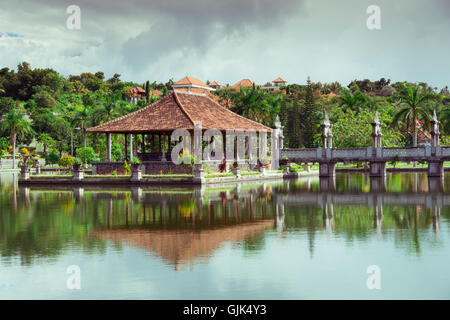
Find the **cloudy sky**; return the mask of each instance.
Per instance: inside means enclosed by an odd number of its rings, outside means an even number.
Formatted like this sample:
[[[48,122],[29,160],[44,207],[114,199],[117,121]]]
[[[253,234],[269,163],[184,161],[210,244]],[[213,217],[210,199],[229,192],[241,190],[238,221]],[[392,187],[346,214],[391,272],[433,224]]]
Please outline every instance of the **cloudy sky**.
[[[315,81],[330,82],[336,80],[346,84],[353,79],[367,78],[374,80],[384,77],[397,81],[426,82],[440,88],[450,83],[450,0],[220,0],[39,0],[0,0],[0,67],[15,68],[20,61],[29,61],[33,67],[50,67],[66,75],[103,70],[108,78],[115,73],[122,74],[122,79],[139,82],[177,80],[186,75],[230,85],[245,77],[262,84],[281,76],[291,83],[304,83],[308,75]],[[81,30],[67,29],[67,8],[72,4],[81,8]],[[370,15],[365,12],[370,5],[377,5],[381,10],[381,30],[368,30],[366,22]]]

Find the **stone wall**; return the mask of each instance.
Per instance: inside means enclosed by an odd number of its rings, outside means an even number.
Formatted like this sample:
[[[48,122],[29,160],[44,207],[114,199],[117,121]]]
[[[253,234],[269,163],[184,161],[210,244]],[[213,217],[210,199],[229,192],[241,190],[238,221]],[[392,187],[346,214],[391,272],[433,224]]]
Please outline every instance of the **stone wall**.
[[[192,167],[177,165],[170,161],[165,162],[159,161],[147,161],[142,163],[143,170],[143,174],[192,174]],[[93,165],[92,174],[95,175],[97,174],[102,175],[110,175],[116,170],[118,174],[123,174],[123,162],[98,162]]]
[[[170,161],[165,162],[161,161],[142,161],[143,170],[143,174],[193,174],[193,170],[192,167],[188,166],[177,165]],[[93,164],[92,173],[94,175],[98,174],[101,175],[110,175],[116,170],[118,174],[123,174],[123,162],[98,162]],[[210,160],[204,162],[205,169],[212,173],[219,171],[219,166],[223,161],[216,161]],[[245,171],[250,168],[248,161],[242,160],[238,162],[240,169]],[[229,172],[230,165],[234,164],[234,160],[229,160],[231,161],[227,161],[226,171]]]

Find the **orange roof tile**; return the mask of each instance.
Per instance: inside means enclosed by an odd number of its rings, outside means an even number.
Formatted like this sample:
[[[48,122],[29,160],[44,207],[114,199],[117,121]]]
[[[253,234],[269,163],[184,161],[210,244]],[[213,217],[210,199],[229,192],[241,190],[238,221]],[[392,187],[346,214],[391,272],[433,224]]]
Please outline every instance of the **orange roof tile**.
[[[137,86],[135,87],[134,87],[125,92],[125,94],[132,96],[138,96],[145,95],[146,91],[142,88]]]
[[[151,90],[150,93],[150,95],[152,95],[156,97],[158,97],[162,96],[163,93],[160,91],[156,89],[155,90]]]
[[[175,83],[173,84],[176,85],[194,85],[207,87],[209,86],[200,80],[196,78],[190,77],[185,77]]]
[[[253,83],[252,81],[248,79],[244,79],[240,81],[233,85],[234,88],[245,87],[250,87],[254,85],[254,81]]]
[[[223,107],[205,94],[196,94],[184,92],[174,91],[154,103],[137,111],[92,128],[87,129],[89,132],[98,133],[130,133],[147,132],[170,131],[181,128],[192,130],[194,129],[194,122],[201,121],[203,129],[213,129],[224,130],[231,129],[272,131],[271,129],[261,124],[243,117]]]
[[[278,78],[272,81],[272,82],[277,83],[286,83],[288,82],[283,79],[279,77]]]
[[[221,86],[218,82],[214,81],[208,85],[211,86],[219,86],[220,87]]]

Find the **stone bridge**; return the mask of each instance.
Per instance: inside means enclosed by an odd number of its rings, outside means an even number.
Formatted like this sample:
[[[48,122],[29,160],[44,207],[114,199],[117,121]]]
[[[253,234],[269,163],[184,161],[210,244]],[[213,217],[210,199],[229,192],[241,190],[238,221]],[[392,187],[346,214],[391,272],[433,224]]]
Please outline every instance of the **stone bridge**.
[[[332,148],[332,137],[331,124],[325,111],[324,122],[322,125],[322,137],[323,147],[315,149],[282,149],[280,153],[281,159],[288,159],[287,162],[308,162],[319,163],[319,175],[322,177],[333,177],[335,173],[335,164],[339,162],[349,163],[350,162],[370,162],[370,176],[375,177],[384,177],[386,173],[386,163],[393,161],[401,161],[405,162],[416,161],[423,161],[428,162],[428,177],[444,177],[444,161],[450,161],[450,146],[439,146],[439,123],[434,112],[431,134],[432,136],[431,146],[407,147],[396,147],[394,148],[382,147],[381,142],[381,125],[377,113],[372,124],[372,131],[373,145],[369,147],[359,148]]]

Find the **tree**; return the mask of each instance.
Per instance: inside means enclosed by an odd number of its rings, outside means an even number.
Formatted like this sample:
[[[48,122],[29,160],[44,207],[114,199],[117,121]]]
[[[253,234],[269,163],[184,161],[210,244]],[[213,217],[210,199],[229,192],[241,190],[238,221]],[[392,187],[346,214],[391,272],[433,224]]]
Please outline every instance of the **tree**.
[[[63,167],[67,167],[67,168],[73,165],[75,161],[74,157],[73,157],[69,155],[64,155],[59,159],[58,164]]]
[[[15,107],[15,103],[13,99],[10,97],[0,97],[0,119],[1,117],[1,116],[10,112]]]
[[[49,136],[49,134],[43,133],[39,135],[37,139],[43,146],[44,150],[44,153],[45,155],[48,147],[53,147],[55,143],[54,139]]]
[[[76,150],[76,154],[78,158],[82,161],[82,164],[89,164],[93,162],[95,160],[96,156],[94,151],[93,148],[89,147],[83,147],[85,148],[80,148]]]
[[[2,126],[9,132],[13,155],[13,168],[15,168],[15,163],[16,151],[15,153],[17,134],[19,133],[32,130],[29,123],[25,118],[25,114],[23,110],[19,108],[18,102],[16,102],[16,107],[7,114],[2,120]]]
[[[317,109],[314,102],[313,91],[312,85],[309,77],[308,77],[305,97],[305,101],[301,115],[302,113],[303,143],[304,147],[308,148],[312,148],[314,145],[314,137],[316,129],[314,114]]]
[[[85,149],[86,147],[86,132],[89,121],[90,123],[91,117],[91,110],[87,107],[82,107],[77,109],[75,113],[74,120],[80,127],[81,131],[83,135],[83,145]]]
[[[351,110],[357,112],[359,111],[362,105],[366,102],[366,98],[364,94],[362,94],[357,88],[358,88],[355,84],[354,88],[357,89],[353,92],[350,90],[346,88],[341,89],[341,94],[338,98],[338,106],[344,110],[344,111]]]
[[[394,117],[392,122],[395,127],[398,127],[401,122],[406,125],[406,131],[410,133],[412,130],[413,140],[413,146],[417,147],[417,135],[418,131],[417,124],[417,120],[424,122],[425,124],[429,124],[431,112],[427,104],[429,101],[436,98],[435,94],[431,92],[425,92],[424,88],[416,84],[412,86],[404,84],[403,82],[402,87],[403,90],[399,92],[398,97],[399,100],[397,104],[398,110]]]

